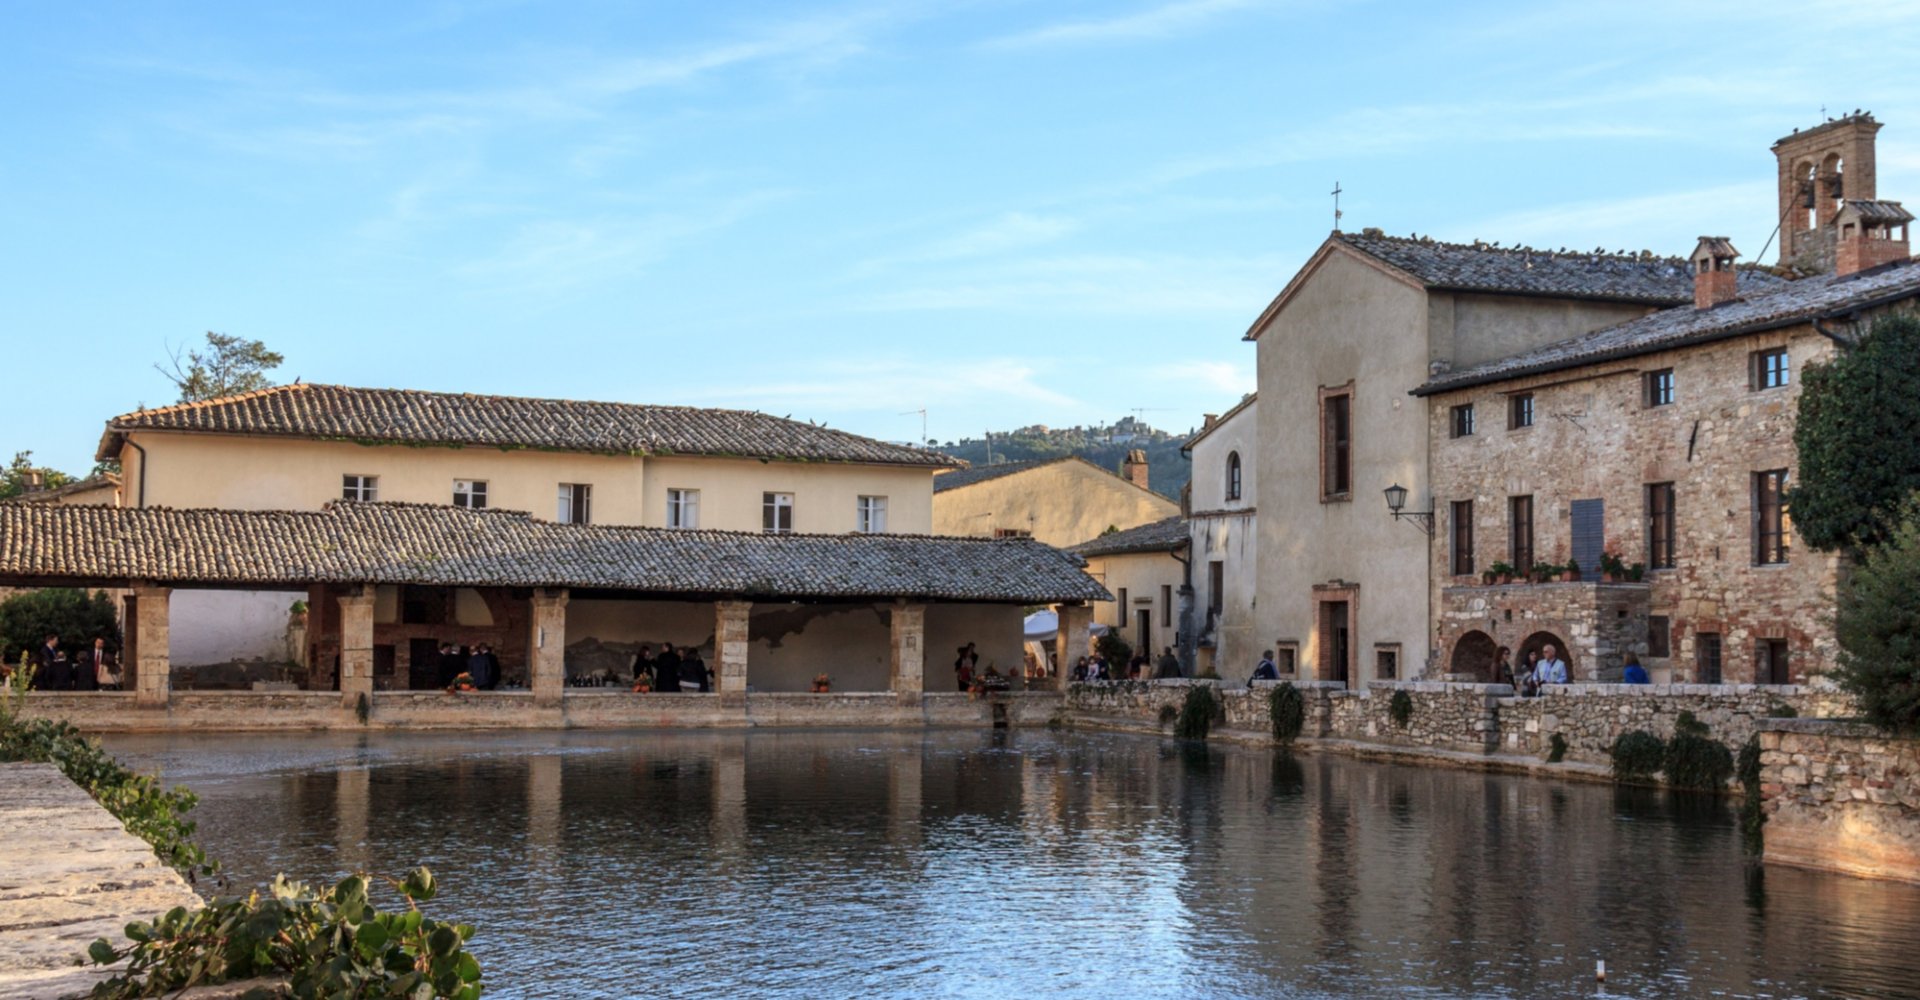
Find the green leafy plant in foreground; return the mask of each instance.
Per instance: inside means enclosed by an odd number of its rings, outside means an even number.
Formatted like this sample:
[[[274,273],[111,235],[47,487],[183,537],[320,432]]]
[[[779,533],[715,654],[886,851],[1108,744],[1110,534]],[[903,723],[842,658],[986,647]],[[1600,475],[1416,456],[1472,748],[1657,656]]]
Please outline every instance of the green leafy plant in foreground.
[[[1202,683],[1190,686],[1176,720],[1174,732],[1178,738],[1205,740],[1216,717],[1223,714],[1223,707],[1219,702],[1211,685]]]
[[[1303,731],[1305,716],[1304,698],[1300,690],[1290,682],[1283,682],[1269,691],[1269,708],[1274,737],[1281,745],[1291,745]]]
[[[100,938],[89,949],[89,958],[101,965],[127,961],[124,971],[97,986],[91,996],[105,1000],[159,996],[192,987],[264,978],[285,982],[294,997],[400,1000],[476,1000],[481,994],[481,967],[466,947],[474,928],[427,919],[417,905],[434,897],[437,888],[430,870],[417,868],[402,881],[384,880],[404,898],[406,907],[382,912],[370,902],[368,877],[354,874],[324,893],[280,875],[266,895],[217,899],[198,911],[176,908],[152,923],[133,923],[125,931],[132,944],[122,951]],[[247,993],[248,1000],[285,996],[280,987],[263,987]]]
[[[1405,690],[1395,690],[1389,700],[1388,707],[1388,715],[1396,726],[1403,729],[1407,727],[1413,714],[1414,706],[1410,696]]]

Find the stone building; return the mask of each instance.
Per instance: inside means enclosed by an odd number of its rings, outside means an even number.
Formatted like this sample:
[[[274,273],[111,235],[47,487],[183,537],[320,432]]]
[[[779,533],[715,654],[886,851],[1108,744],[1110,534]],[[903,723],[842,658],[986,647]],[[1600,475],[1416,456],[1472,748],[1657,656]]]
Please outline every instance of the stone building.
[[[1114,599],[1094,605],[1093,622],[1113,628],[1135,651],[1157,658],[1165,648],[1176,646],[1182,628],[1181,594],[1188,570],[1189,537],[1186,520],[1178,514],[1126,530],[1108,533],[1067,550],[1085,560],[1088,575],[1102,584]]]
[[[928,533],[932,527],[932,475],[952,462],[935,452],[889,444],[816,425],[744,411],[296,384],[215,400],[137,411],[108,420],[97,457],[121,461],[124,506],[253,510],[314,510],[333,500],[422,503],[478,510],[519,510],[556,522],[779,534]],[[184,667],[287,660],[290,609],[307,592],[230,590],[181,592],[173,597],[173,661]],[[393,668],[403,687],[410,665],[441,637],[461,641],[478,622],[501,617],[475,595],[381,593],[375,612],[416,628],[398,644]],[[609,658],[639,642],[671,639],[665,624],[630,618],[575,630],[583,667],[605,646]],[[836,627],[835,611],[821,621],[791,622],[787,631]]]
[[[1179,512],[1176,502],[1147,488],[1148,468],[1144,452],[1134,451],[1119,476],[1079,457],[978,466],[941,472],[933,478],[933,533],[967,537],[1029,537],[1062,548],[1089,541],[1110,528],[1127,529],[1160,520]]]
[[[1694,258],[1699,301],[1531,352],[1437,375],[1415,390],[1428,404],[1438,536],[1429,571],[1440,596],[1433,622],[1449,676],[1486,680],[1496,646],[1522,651],[1551,640],[1565,651],[1577,680],[1617,680],[1624,653],[1637,653],[1657,679],[1677,682],[1802,684],[1836,653],[1830,622],[1838,557],[1796,547],[1782,496],[1798,471],[1793,436],[1802,368],[1827,358],[1884,312],[1920,305],[1920,263],[1906,258],[1859,272],[1849,268],[1872,255],[1843,242],[1881,239],[1858,229],[1837,246],[1840,270],[1739,296],[1723,276],[1734,252],[1724,238],[1703,238]],[[1485,579],[1497,563],[1523,574],[1536,563],[1566,564],[1578,564],[1579,582],[1496,584]],[[1602,561],[1628,567],[1634,579],[1601,580]]]
[[[1433,541],[1420,520],[1401,521],[1389,514],[1382,492],[1394,484],[1411,491],[1414,510],[1424,510],[1432,492],[1428,453],[1429,420],[1424,405],[1406,394],[1438,372],[1470,368],[1690,301],[1693,289],[1685,261],[1642,255],[1555,251],[1391,237],[1371,228],[1359,234],[1334,232],[1255,321],[1245,335],[1258,349],[1257,465],[1261,472],[1255,641],[1293,659],[1303,677],[1352,682],[1418,676],[1433,656],[1429,562]],[[1770,276],[1742,273],[1737,280],[1748,285],[1774,282]]]
[[[1258,476],[1257,395],[1251,394],[1223,415],[1206,415],[1202,429],[1182,447],[1192,462],[1193,476],[1187,498],[1187,520],[1192,567],[1196,668],[1199,673],[1213,672],[1235,682],[1249,678],[1265,645],[1255,625],[1255,594],[1258,582],[1257,507]],[[1281,667],[1290,674],[1297,671],[1291,658],[1281,657]]]

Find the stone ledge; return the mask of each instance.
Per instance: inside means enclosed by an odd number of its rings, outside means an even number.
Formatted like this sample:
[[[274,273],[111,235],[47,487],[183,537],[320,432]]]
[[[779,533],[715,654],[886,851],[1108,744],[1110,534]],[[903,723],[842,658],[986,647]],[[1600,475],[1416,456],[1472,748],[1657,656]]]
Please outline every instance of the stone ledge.
[[[1888,732],[1864,721],[1843,719],[1769,718],[1755,721],[1756,730],[1763,732],[1790,733],[1807,735],[1836,736],[1882,740],[1920,740],[1920,736],[1903,736]]]

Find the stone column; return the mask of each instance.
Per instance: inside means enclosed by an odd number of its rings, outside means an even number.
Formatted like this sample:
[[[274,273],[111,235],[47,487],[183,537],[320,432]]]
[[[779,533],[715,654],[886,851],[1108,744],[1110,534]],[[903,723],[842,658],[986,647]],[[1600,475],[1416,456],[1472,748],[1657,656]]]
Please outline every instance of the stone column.
[[[137,585],[133,590],[137,643],[135,671],[136,705],[140,707],[165,708],[170,699],[170,588]]]
[[[1054,684],[1058,690],[1065,691],[1070,681],[1072,669],[1078,658],[1087,654],[1087,637],[1092,618],[1092,608],[1085,604],[1063,604],[1058,607],[1056,645],[1057,671]]]
[[[344,709],[357,710],[361,697],[365,698],[370,709],[373,689],[374,589],[370,586],[356,586],[351,593],[337,597],[340,609],[340,670],[339,685]]]
[[[743,703],[748,685],[748,657],[750,645],[750,618],[752,603],[748,601],[725,600],[716,602],[715,655],[717,660],[716,685],[723,704]]]
[[[925,605],[896,601],[891,609],[891,638],[890,647],[891,673],[890,688],[902,703],[919,704],[924,690],[925,662]]]
[[[566,638],[566,608],[569,598],[568,590],[562,588],[536,590],[531,600],[529,651],[529,685],[537,707],[556,707],[561,704],[565,681],[564,653]]]

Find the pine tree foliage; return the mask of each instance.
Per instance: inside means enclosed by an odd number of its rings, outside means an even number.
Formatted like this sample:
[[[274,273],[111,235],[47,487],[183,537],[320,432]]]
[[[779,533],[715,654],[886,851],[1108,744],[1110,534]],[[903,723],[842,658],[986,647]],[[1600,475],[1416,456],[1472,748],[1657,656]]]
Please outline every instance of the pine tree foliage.
[[[1826,363],[1806,367],[1794,434],[1800,469],[1786,500],[1797,536],[1814,550],[1859,552],[1883,540],[1901,504],[1920,487],[1920,316],[1903,312],[1878,319],[1858,345]]]

